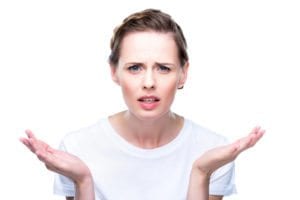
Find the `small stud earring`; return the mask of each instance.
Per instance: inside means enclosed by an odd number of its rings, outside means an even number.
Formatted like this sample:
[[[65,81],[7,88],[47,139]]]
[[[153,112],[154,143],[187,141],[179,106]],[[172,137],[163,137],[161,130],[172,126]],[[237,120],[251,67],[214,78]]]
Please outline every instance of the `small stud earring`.
[[[184,87],[184,85],[183,85],[179,87],[177,88],[179,89],[183,89]]]

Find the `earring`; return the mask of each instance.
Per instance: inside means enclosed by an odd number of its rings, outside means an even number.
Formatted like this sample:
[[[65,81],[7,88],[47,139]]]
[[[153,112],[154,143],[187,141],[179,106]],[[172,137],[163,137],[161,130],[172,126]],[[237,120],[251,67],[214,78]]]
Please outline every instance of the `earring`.
[[[183,85],[179,87],[177,88],[179,89],[183,89],[184,87],[184,85]]]

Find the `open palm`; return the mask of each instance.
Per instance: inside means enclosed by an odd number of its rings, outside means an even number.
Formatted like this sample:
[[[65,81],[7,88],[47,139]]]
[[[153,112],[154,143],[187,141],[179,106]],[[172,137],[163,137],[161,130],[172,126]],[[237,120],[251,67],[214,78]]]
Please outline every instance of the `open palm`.
[[[249,148],[254,146],[260,139],[264,134],[265,131],[263,130],[259,127],[255,127],[248,136],[242,138],[231,144],[224,146],[214,148],[204,153],[200,158],[195,161],[194,166],[200,170],[200,172],[205,174],[210,175],[217,169],[222,166],[234,160],[240,153]]]
[[[50,170],[58,173],[70,178],[74,181],[78,181],[79,182],[85,178],[86,176],[90,176],[90,172],[87,166],[77,157],[71,154],[58,150],[54,149],[44,142],[40,140],[38,140],[30,130],[26,130],[27,138],[20,138],[21,142],[31,150],[41,161],[45,163],[46,167]]]

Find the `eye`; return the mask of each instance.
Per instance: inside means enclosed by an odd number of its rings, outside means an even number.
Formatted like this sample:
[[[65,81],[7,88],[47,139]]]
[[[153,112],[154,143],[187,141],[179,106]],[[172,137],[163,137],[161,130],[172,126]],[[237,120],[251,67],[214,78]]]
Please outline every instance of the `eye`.
[[[133,65],[129,67],[128,66],[128,70],[133,73],[137,73],[138,72],[142,69],[141,66],[137,65]]]
[[[172,70],[170,68],[163,65],[159,65],[158,68],[158,70],[164,73],[166,73]]]

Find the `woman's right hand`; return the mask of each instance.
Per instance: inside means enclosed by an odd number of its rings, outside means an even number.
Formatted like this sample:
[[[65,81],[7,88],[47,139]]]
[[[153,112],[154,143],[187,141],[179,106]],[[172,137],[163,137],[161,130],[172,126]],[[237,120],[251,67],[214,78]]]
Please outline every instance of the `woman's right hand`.
[[[44,142],[40,140],[38,140],[30,130],[26,130],[27,138],[20,138],[20,141],[29,149],[46,165],[47,169],[65,176],[73,180],[75,184],[85,183],[87,180],[92,181],[92,177],[89,169],[84,162],[77,157],[66,152],[54,149]]]

